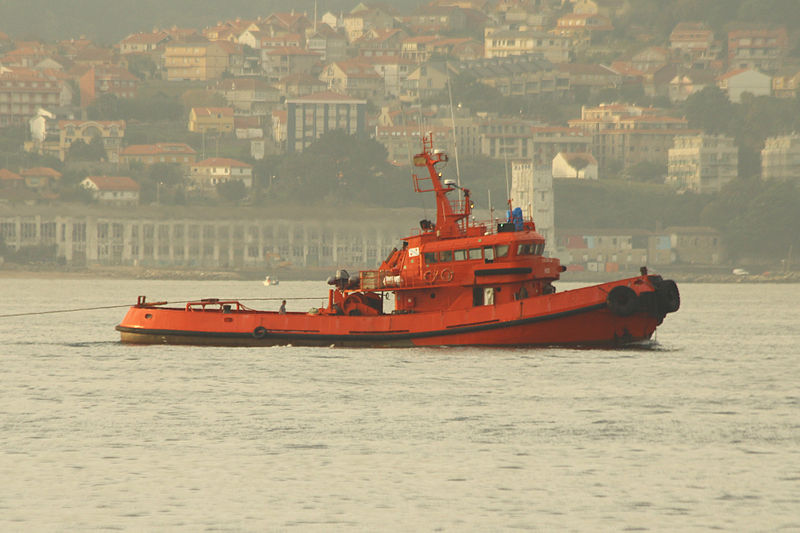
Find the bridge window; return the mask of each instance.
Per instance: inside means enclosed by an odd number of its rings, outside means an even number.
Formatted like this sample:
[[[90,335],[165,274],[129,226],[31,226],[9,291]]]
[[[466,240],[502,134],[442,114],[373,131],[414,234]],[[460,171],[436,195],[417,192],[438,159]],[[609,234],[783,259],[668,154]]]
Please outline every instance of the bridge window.
[[[509,245],[497,245],[495,249],[497,258],[506,257],[508,256],[509,250]]]
[[[445,250],[447,251],[443,251],[439,252],[439,261],[442,262],[449,262],[453,260],[453,252],[450,250]]]
[[[466,260],[466,250],[456,250],[454,253],[454,259],[457,261],[462,261]]]
[[[488,247],[484,247],[484,257],[485,259],[490,261],[494,259],[494,248],[490,246],[486,246]]]
[[[424,259],[426,264],[432,264],[437,262],[436,258],[436,254],[433,252],[426,252],[422,255],[424,255]]]
[[[472,260],[481,259],[482,257],[482,252],[480,248],[469,249],[469,259]]]

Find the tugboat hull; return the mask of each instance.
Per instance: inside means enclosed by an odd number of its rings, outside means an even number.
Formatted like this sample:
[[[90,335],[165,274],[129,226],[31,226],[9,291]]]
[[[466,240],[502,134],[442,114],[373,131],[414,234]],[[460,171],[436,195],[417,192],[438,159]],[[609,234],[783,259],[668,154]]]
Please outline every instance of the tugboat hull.
[[[463,310],[369,316],[322,315],[314,313],[291,313],[283,314],[242,309],[224,312],[222,305],[208,307],[203,311],[144,305],[133,306],[117,329],[121,332],[121,340],[126,343],[234,346],[270,346],[279,345],[372,347],[451,346],[620,345],[649,339],[672,304],[645,275],[640,277],[554,294],[539,296],[505,304],[481,306]],[[617,286],[634,295],[622,308],[608,297]]]

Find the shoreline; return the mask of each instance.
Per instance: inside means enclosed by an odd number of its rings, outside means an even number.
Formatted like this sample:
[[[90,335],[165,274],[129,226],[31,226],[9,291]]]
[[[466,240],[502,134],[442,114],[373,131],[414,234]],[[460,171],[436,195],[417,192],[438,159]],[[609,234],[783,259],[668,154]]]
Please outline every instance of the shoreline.
[[[254,281],[263,279],[263,273],[252,271],[186,269],[129,267],[89,267],[81,269],[69,268],[49,268],[45,266],[10,268],[4,264],[0,269],[0,279],[107,279],[152,280],[221,281]],[[682,283],[800,283],[800,272],[796,271],[784,273],[767,273],[755,275],[735,275],[731,273],[675,270],[671,269],[663,271],[651,268],[651,273]],[[637,272],[591,273],[586,272],[564,272],[559,281],[564,282],[591,283],[601,283],[636,276]],[[294,270],[277,269],[271,276],[281,281],[325,281],[329,270],[299,269]]]

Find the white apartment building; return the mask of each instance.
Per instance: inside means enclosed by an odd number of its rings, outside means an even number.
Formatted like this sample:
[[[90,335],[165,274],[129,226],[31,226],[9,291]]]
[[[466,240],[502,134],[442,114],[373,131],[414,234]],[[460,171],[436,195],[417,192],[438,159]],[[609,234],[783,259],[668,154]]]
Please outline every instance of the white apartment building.
[[[726,184],[736,178],[738,171],[738,150],[732,138],[720,135],[698,134],[700,135],[679,135],[674,137],[674,146],[668,152],[668,171],[667,182],[681,189],[701,193],[718,192]]]
[[[766,139],[764,148],[761,153],[762,157],[762,179],[766,180],[771,179],[789,180],[800,181],[800,135],[796,134],[773,137]]]

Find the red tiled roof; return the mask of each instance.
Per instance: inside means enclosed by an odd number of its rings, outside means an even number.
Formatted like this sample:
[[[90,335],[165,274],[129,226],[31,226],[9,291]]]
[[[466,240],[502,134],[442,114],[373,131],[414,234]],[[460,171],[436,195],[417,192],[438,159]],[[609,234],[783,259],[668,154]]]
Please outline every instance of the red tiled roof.
[[[4,168],[0,169],[0,180],[23,180],[24,178],[18,174]]]
[[[185,143],[157,143],[146,145],[130,145],[122,150],[121,155],[126,156],[160,155],[163,154],[174,154],[193,155],[197,153],[195,150]]]
[[[192,166],[199,167],[225,167],[248,168],[253,168],[252,165],[236,160],[228,158],[222,158],[219,157],[215,158],[210,158],[196,163]]]
[[[165,32],[161,31],[153,31],[155,32],[145,33],[144,32],[132,34],[121,41],[121,43],[136,44],[157,44],[164,40],[169,39],[169,35]]]
[[[130,177],[93,176],[89,176],[85,179],[92,181],[99,191],[140,191],[140,185]]]
[[[195,116],[202,116],[221,115],[224,117],[232,117],[234,114],[233,108],[227,107],[196,107],[191,109],[195,114]]]
[[[20,171],[20,175],[25,176],[32,176],[39,177],[44,176],[51,177],[55,179],[59,179],[63,176],[61,173],[51,168],[47,167],[32,167],[34,168],[24,169]]]

